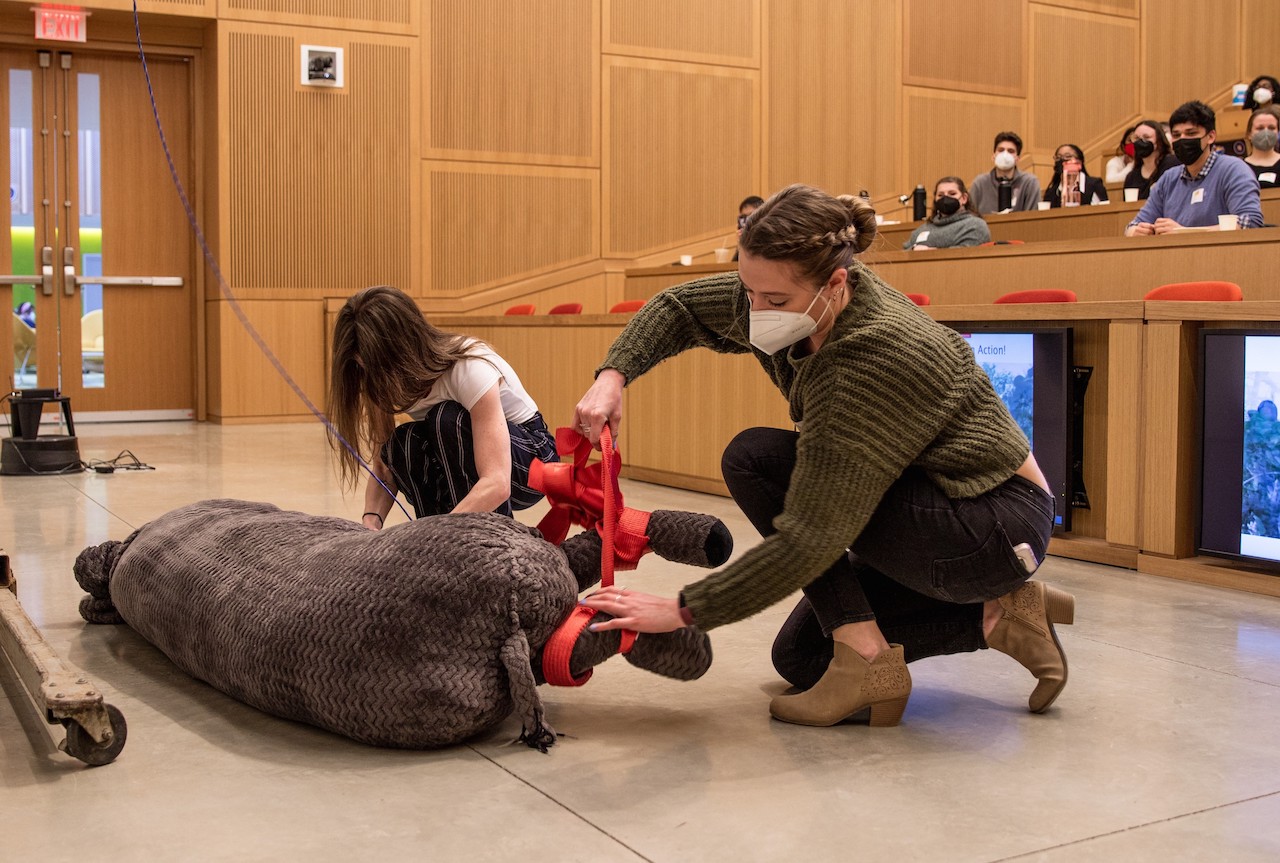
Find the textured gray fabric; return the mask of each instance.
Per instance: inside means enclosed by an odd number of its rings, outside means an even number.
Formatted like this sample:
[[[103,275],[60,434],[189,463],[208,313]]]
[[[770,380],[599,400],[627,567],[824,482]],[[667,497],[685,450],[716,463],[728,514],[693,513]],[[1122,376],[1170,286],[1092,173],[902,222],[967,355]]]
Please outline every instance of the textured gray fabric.
[[[269,504],[213,499],[175,510],[152,521],[123,541],[86,548],[76,561],[75,576],[87,593],[80,610],[90,623],[127,623],[188,673],[245,702],[274,715],[306,722],[374,745],[425,749],[458,743],[496,724],[515,711],[524,725],[523,741],[543,751],[555,741],[536,689],[541,646],[575,605],[578,590],[599,580],[599,538],[592,532],[568,538],[563,551],[512,519],[492,514],[438,515],[373,533],[352,521],[283,511]],[[686,680],[703,674],[712,659],[706,634],[690,629],[677,636],[640,636],[634,664]],[[676,539],[655,543],[669,549],[685,543],[683,557],[715,564],[727,557],[731,540],[719,520],[687,513],[666,513],[650,530],[669,530]],[[576,672],[608,657],[599,633],[584,638],[572,658]]]

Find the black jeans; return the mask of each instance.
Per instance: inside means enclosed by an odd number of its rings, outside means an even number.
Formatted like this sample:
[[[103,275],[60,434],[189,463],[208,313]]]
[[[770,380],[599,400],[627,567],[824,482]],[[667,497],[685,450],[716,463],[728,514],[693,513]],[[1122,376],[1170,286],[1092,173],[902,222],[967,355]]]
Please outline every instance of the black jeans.
[[[422,420],[400,424],[381,451],[381,458],[389,468],[401,492],[413,506],[417,518],[448,513],[465,497],[480,479],[475,463],[470,413],[458,402],[446,401],[432,406]],[[554,439],[540,413],[521,424],[508,423],[512,465],[511,497],[494,511],[511,517],[513,510],[525,509],[540,501],[543,495],[528,486],[529,469],[535,457],[547,463],[559,461]]]
[[[773,665],[794,686],[809,688],[822,676],[833,654],[831,631],[845,623],[876,620],[888,641],[903,644],[907,662],[931,656],[977,650],[986,647],[981,630],[982,603],[1008,593],[1030,577],[1013,547],[1027,542],[1037,559],[1043,561],[1054,522],[1054,498],[1034,483],[1016,475],[990,492],[972,499],[950,500],[920,469],[908,469],[887,491],[865,528],[852,542],[850,551],[804,589],[804,595],[780,631],[773,646]],[[722,473],[734,500],[764,537],[774,533],[773,521],[781,512],[796,460],[797,432],[770,428],[753,428],[740,433],[728,446],[722,460]]]

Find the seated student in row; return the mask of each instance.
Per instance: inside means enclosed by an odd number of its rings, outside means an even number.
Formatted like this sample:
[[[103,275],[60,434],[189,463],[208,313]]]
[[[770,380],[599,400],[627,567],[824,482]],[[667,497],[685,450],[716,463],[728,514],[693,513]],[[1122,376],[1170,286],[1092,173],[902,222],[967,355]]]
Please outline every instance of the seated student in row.
[[[1081,148],[1073,144],[1063,144],[1057,148],[1054,160],[1054,172],[1044,195],[1044,201],[1049,202],[1051,208],[1110,202],[1103,181],[1087,174],[1084,155]]]
[[[1250,168],[1240,159],[1213,151],[1213,144],[1216,139],[1216,120],[1214,111],[1202,102],[1193,101],[1184,104],[1174,111],[1170,119],[1174,154],[1183,166],[1182,170],[1166,172],[1152,188],[1149,199],[1126,229],[1126,236],[1169,233],[1183,227],[1205,227],[1217,224],[1219,215],[1236,215],[1239,228],[1259,227],[1263,222],[1258,182]]]
[[[1136,189],[1138,200],[1145,200],[1149,197],[1150,189],[1163,173],[1169,170],[1178,168],[1180,164],[1170,151],[1168,140],[1159,121],[1151,120],[1143,120],[1134,127],[1131,138],[1134,154],[1134,163],[1132,169],[1124,178],[1124,189]]]
[[[1134,160],[1134,150],[1131,136],[1137,126],[1132,126],[1125,130],[1121,137],[1114,156],[1106,163],[1105,172],[1105,180],[1107,184],[1122,183],[1133,168]]]
[[[1005,131],[997,134],[994,141],[993,168],[990,172],[977,176],[970,185],[971,196],[979,214],[1036,209],[1040,198],[1040,184],[1034,173],[1018,171],[1017,162],[1022,150],[1022,140],[1015,132]],[[1008,197],[1002,204],[1002,189]]]
[[[903,249],[935,249],[976,246],[991,240],[989,228],[975,207],[962,180],[954,175],[939,179],[935,187],[933,216],[920,224],[903,245]]]
[[[1244,160],[1253,171],[1261,188],[1273,188],[1278,186],[1277,175],[1280,170],[1280,153],[1277,149],[1277,140],[1280,129],[1280,109],[1272,104],[1254,111],[1249,119],[1247,129],[1252,151]]]

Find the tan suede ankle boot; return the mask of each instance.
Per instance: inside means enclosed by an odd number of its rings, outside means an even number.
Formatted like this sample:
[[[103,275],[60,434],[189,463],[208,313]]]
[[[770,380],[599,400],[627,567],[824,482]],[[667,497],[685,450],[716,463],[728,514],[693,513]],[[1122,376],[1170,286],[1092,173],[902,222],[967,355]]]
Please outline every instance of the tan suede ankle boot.
[[[1029,699],[1029,709],[1035,713],[1043,713],[1060,694],[1067,682],[1067,661],[1053,624],[1072,624],[1074,617],[1074,596],[1040,582],[1028,581],[1010,593],[997,599],[1005,611],[987,639],[988,646],[1010,656],[1024,666],[1037,678],[1038,682]]]
[[[777,719],[791,723],[814,726],[832,726],[870,705],[870,726],[897,726],[905,709],[912,687],[911,677],[904,660],[902,644],[894,644],[870,663],[850,647],[835,641],[833,658],[822,678],[810,689],[800,694],[775,696],[770,705],[770,712]]]

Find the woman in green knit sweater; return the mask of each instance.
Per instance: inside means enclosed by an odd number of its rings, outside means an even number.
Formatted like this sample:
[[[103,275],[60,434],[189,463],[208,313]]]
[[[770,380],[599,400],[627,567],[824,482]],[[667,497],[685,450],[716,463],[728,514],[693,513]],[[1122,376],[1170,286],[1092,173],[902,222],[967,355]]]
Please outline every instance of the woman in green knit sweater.
[[[1072,622],[1074,598],[1028,577],[1045,555],[1054,517],[1054,500],[1027,442],[960,335],[933,320],[854,259],[876,236],[874,212],[863,200],[798,185],[782,190],[751,215],[740,237],[740,269],[670,288],[650,300],[619,335],[575,411],[575,423],[596,442],[606,422],[616,434],[621,418],[623,386],[662,361],[694,346],[726,353],[752,353],[787,399],[797,430],[758,428],[741,432],[724,453],[723,468],[728,490],[765,539],[727,566],[668,598],[615,588],[602,589],[583,602],[614,617],[596,628],[662,632],[693,624],[706,630],[751,616],[801,588],[805,594],[774,642],[774,664],[802,693],[774,697],[770,712],[782,721],[830,726],[869,706],[873,726],[898,724],[912,686],[906,662],[925,656],[994,647],[1022,663],[1039,680],[1028,704],[1035,713],[1045,710],[1066,684],[1066,662],[1052,624]]]
[[[991,237],[988,226],[971,200],[963,180],[953,175],[939,179],[935,187],[933,216],[920,224],[903,244],[904,250],[923,249],[938,249],[975,246],[990,241]]]

